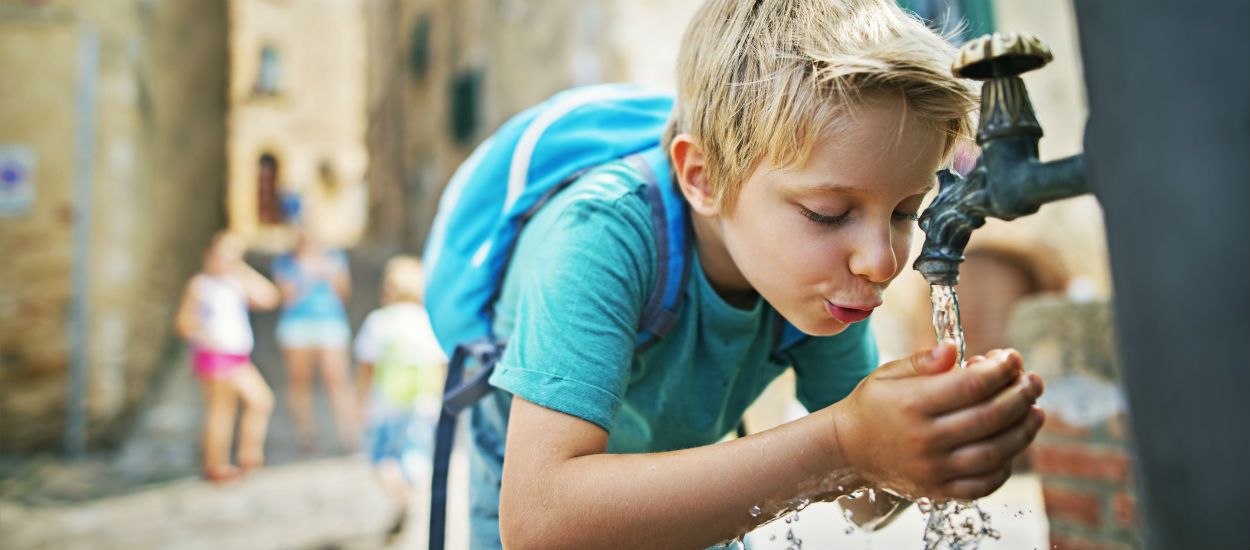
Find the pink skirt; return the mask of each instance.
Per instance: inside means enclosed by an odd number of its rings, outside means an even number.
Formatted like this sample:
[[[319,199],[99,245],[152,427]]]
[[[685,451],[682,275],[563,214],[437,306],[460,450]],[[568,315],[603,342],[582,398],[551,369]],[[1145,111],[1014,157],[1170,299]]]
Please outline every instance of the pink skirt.
[[[228,378],[240,368],[250,363],[250,358],[248,354],[236,354],[219,352],[196,346],[193,352],[193,368],[196,375],[203,380],[215,380]]]

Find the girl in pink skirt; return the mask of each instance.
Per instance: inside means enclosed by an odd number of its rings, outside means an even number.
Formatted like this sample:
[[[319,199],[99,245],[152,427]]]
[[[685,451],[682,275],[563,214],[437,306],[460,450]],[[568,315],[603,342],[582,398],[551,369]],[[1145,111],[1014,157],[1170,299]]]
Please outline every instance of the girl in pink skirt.
[[[264,463],[263,446],[274,401],[272,392],[250,359],[254,341],[248,314],[249,309],[272,309],[280,303],[277,287],[241,260],[246,246],[239,236],[225,232],[218,232],[203,257],[203,270],[192,278],[188,284],[175,319],[175,330],[192,345],[192,367],[204,391],[205,412],[202,447],[205,478],[215,481],[224,481],[237,476],[241,471],[260,467]],[[237,447],[237,466],[231,463],[230,456],[235,420],[241,402],[242,406]]]

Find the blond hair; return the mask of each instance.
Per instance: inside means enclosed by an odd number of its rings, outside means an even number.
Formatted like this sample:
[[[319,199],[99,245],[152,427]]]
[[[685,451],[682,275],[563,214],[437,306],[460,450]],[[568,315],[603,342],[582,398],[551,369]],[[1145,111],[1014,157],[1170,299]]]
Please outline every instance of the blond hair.
[[[954,147],[971,136],[976,98],[970,87],[949,73],[955,49],[944,39],[889,0],[707,0],[689,24],[679,53],[677,103],[665,137],[666,148],[677,134],[688,133],[702,148],[706,158],[706,177],[716,200],[731,210],[742,182],[763,159],[784,168],[804,165],[819,134],[834,127],[871,96],[886,93],[902,94],[908,113],[944,134],[943,162],[948,163]]]
[[[383,280],[383,291],[385,299],[388,303],[408,302],[417,303],[423,303],[424,293],[424,278],[422,265],[416,257],[401,255],[391,258],[385,265]]]

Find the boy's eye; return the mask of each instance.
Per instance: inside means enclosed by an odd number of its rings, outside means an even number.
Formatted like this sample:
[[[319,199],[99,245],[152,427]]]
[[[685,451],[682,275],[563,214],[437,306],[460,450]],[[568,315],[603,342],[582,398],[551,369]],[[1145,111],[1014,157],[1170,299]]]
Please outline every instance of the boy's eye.
[[[893,215],[893,219],[897,221],[911,221],[913,222],[918,221],[919,215],[919,211],[907,212],[899,212],[895,211]]]
[[[836,215],[829,215],[817,213],[805,207],[800,206],[801,213],[810,220],[818,224],[825,226],[836,226],[846,222],[849,217],[849,212]]]

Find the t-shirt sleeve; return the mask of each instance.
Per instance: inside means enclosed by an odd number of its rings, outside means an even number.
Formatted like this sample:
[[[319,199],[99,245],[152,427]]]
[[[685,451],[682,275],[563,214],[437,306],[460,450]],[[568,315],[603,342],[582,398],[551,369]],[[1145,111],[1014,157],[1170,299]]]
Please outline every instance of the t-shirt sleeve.
[[[878,364],[878,350],[875,338],[867,322],[854,323],[840,334],[830,337],[811,338],[795,347],[789,353],[796,376],[796,397],[809,412],[819,410],[845,398]]]
[[[557,211],[541,211],[524,231],[513,257],[502,297],[515,304],[511,331],[504,354],[490,380],[491,384],[541,406],[589,421],[608,431],[626,390],[640,315],[650,286],[653,249],[648,246],[650,220],[640,213],[637,194],[627,194],[614,199],[596,197],[560,204]]]
[[[373,311],[367,316],[358,333],[354,343],[354,348],[356,360],[363,363],[376,363],[380,357],[384,346],[383,337],[381,330],[382,324],[379,311]]]

